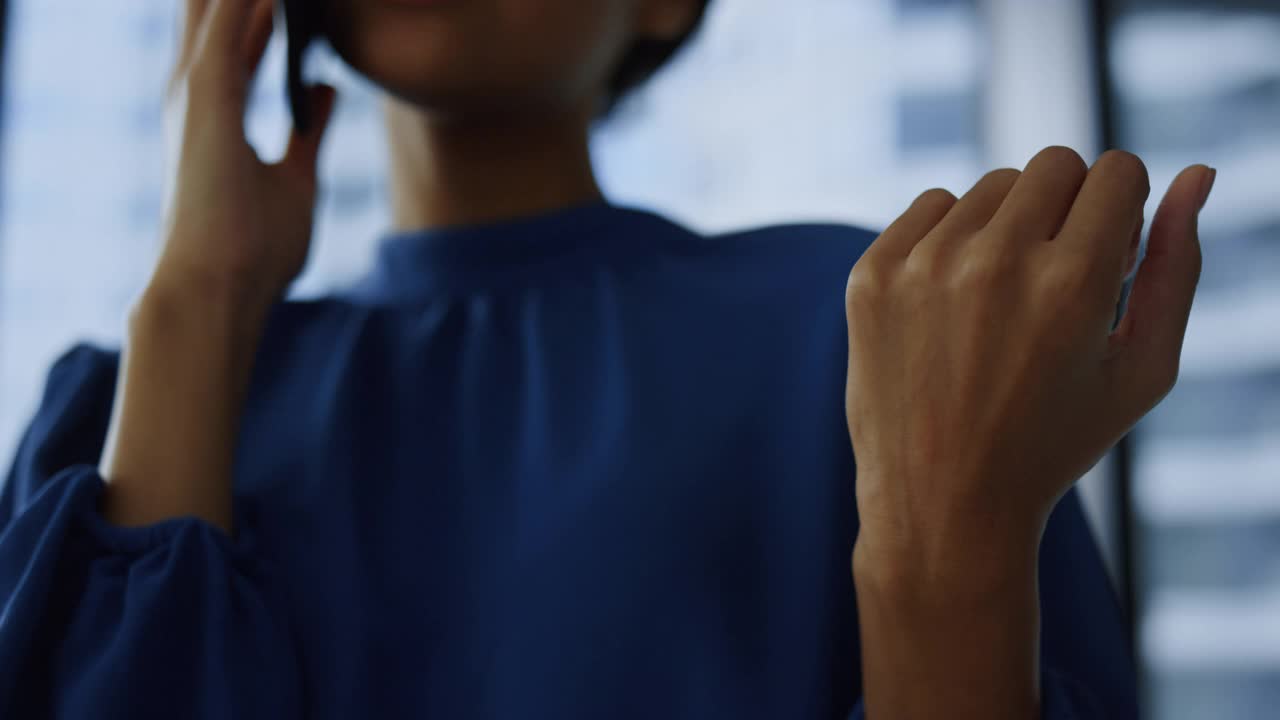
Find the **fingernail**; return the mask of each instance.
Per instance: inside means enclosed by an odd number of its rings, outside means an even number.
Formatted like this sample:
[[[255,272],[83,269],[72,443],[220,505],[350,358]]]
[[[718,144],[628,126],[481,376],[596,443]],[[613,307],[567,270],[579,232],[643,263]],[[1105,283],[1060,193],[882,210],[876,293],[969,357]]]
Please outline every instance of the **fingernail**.
[[[1202,182],[1202,187],[1200,193],[1199,207],[1201,210],[1205,206],[1215,183],[1217,171],[1215,168],[1209,168],[1205,178]]]

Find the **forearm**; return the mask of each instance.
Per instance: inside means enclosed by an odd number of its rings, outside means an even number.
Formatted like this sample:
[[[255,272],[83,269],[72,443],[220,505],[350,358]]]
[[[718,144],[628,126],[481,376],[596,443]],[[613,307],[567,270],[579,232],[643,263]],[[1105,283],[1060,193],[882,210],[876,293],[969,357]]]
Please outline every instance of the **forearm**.
[[[182,516],[196,516],[231,533],[231,478],[240,413],[261,328],[262,314],[230,290],[153,282],[132,311],[120,366],[115,403],[100,470],[107,483],[102,509],[109,522],[136,527]]]
[[[1030,720],[1039,717],[1039,614],[1036,575],[1037,539],[1020,532],[1015,536],[986,537],[980,542],[933,543],[930,548],[910,547],[897,541],[882,542],[863,533],[855,549],[853,563],[861,638],[864,700],[869,718],[975,720]]]

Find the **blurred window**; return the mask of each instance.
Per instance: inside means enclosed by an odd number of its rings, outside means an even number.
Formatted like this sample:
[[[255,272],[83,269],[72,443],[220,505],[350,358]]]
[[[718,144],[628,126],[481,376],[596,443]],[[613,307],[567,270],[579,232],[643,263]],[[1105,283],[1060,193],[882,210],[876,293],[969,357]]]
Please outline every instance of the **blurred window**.
[[[1153,188],[1162,192],[1179,168],[1201,161],[1220,169],[1214,195],[1199,223],[1205,258],[1199,292],[1187,334],[1179,385],[1135,433],[1135,510],[1138,517],[1142,604],[1141,651],[1148,674],[1152,716],[1161,720],[1250,720],[1275,717],[1280,706],[1280,202],[1280,4],[1231,0],[1210,4],[1171,0],[1125,0],[1110,32],[1122,144],[1143,156],[1152,170]],[[1153,191],[1150,218],[1161,193]]]

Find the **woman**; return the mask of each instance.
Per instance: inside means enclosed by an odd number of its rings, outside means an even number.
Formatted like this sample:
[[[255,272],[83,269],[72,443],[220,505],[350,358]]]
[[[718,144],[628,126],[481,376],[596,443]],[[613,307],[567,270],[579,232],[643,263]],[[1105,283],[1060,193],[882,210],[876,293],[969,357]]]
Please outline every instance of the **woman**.
[[[316,129],[295,133],[279,164],[262,164],[243,139],[244,96],[272,29],[270,0],[190,0],[173,95],[188,104],[163,253],[131,316],[122,354],[77,347],[55,366],[0,503],[0,715],[7,717],[254,718],[500,718],[1032,718],[1133,717],[1136,701],[1126,631],[1070,485],[1171,387],[1200,262],[1194,222],[1213,177],[1203,165],[1184,170],[1163,202],[1125,322],[1109,332],[1149,188],[1141,162],[1109,152],[1091,168],[1062,147],[1043,151],[1022,171],[993,171],[961,198],[927,191],[882,236],[835,226],[794,226],[704,238],[653,214],[607,204],[592,177],[586,139],[592,119],[688,36],[706,6],[696,0],[336,0],[326,21],[334,47],[353,66],[387,91],[395,225],[372,275],[357,287],[317,302],[279,302],[307,255],[316,182],[315,159],[335,94],[315,88]]]

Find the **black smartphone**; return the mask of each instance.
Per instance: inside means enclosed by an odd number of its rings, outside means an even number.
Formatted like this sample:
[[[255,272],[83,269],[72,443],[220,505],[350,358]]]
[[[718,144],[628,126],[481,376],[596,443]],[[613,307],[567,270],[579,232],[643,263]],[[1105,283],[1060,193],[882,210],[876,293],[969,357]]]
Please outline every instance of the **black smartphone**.
[[[286,91],[295,127],[304,132],[310,128],[312,120],[306,92],[307,88],[303,76],[303,62],[305,53],[311,42],[321,35],[321,26],[323,7],[321,0],[280,0],[285,20],[287,43],[287,68]]]

